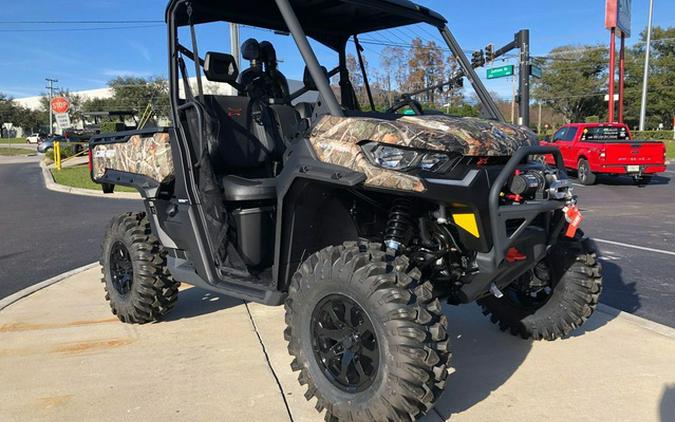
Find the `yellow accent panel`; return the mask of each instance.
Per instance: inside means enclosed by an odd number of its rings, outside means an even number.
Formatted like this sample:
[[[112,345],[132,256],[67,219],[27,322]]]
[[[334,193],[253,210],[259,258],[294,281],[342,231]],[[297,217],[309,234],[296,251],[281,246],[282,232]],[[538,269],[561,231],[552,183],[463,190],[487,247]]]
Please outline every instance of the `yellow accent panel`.
[[[455,224],[463,229],[477,238],[480,238],[480,234],[478,228],[476,219],[474,213],[470,213],[466,214],[452,214]]]

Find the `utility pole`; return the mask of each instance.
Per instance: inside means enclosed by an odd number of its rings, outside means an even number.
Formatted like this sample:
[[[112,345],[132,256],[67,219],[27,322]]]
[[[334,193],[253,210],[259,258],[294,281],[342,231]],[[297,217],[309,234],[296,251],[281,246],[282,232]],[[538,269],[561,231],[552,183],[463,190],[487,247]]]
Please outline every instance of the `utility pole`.
[[[644,131],[645,129],[647,94],[648,86],[649,66],[651,41],[653,14],[653,0],[650,0],[647,35],[645,57],[642,97],[641,104],[639,126],[640,131]]]
[[[615,119],[614,120],[615,103],[614,99],[615,89],[615,76],[616,71],[615,67],[615,63],[616,45],[615,47],[616,39],[616,29],[612,28],[610,31],[610,42],[609,59],[608,92],[608,119],[609,123],[613,123]]]
[[[528,29],[522,29],[516,35],[516,40],[520,50],[519,81],[519,125],[529,127],[529,114],[530,82],[530,36]]]
[[[238,24],[230,23],[230,33],[231,53],[235,60],[238,69],[241,69],[240,64],[240,43],[239,26]]]
[[[48,105],[49,111],[49,135],[53,137],[53,112],[51,106],[51,102],[53,98],[53,92],[54,88],[53,84],[58,82],[58,80],[54,79],[46,78],[45,80],[50,84],[46,87],[49,91],[49,101]]]
[[[511,78],[512,80],[512,92],[511,113],[511,118],[510,120],[512,124],[515,124],[515,120],[516,100],[516,85],[515,81],[516,77],[514,74]]]
[[[542,104],[541,99],[538,103],[538,115],[537,130],[537,134],[540,134],[541,132],[542,114]]]

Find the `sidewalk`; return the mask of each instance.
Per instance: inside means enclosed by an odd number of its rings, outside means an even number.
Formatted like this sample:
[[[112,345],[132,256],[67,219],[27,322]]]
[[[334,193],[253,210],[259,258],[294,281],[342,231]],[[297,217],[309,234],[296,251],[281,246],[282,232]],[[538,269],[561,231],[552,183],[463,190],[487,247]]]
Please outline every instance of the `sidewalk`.
[[[178,305],[164,322],[142,326],[121,324],[110,312],[104,300],[98,267],[75,275],[31,295],[0,311],[0,421],[54,420],[139,421],[290,421],[316,421],[323,420],[303,397],[304,391],[289,368],[290,361],[283,338],[283,307],[272,308],[223,297],[187,286],[180,294]],[[632,317],[597,312],[578,335],[564,341],[531,343],[500,332],[472,305],[447,309],[454,352],[454,372],[450,374],[446,392],[425,422],[452,421],[675,421],[675,330],[654,331]]]

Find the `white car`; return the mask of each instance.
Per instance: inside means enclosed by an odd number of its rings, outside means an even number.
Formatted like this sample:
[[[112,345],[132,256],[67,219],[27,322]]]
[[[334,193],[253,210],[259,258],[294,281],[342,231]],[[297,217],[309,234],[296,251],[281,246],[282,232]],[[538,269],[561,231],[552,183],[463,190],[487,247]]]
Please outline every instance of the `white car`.
[[[38,144],[43,137],[39,134],[32,134],[26,138],[27,143],[34,144]]]

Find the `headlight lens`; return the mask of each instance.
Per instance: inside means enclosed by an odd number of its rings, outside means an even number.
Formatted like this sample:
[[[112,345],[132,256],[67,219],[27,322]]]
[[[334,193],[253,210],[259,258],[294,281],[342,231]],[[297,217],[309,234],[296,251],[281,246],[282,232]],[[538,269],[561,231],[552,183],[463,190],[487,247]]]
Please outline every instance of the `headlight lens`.
[[[380,144],[375,142],[369,142],[362,145],[362,148],[371,162],[375,165],[382,168],[401,171],[409,170],[417,168],[427,171],[437,171],[443,167],[450,159],[446,154],[433,152],[426,152],[404,149],[384,144]]]

